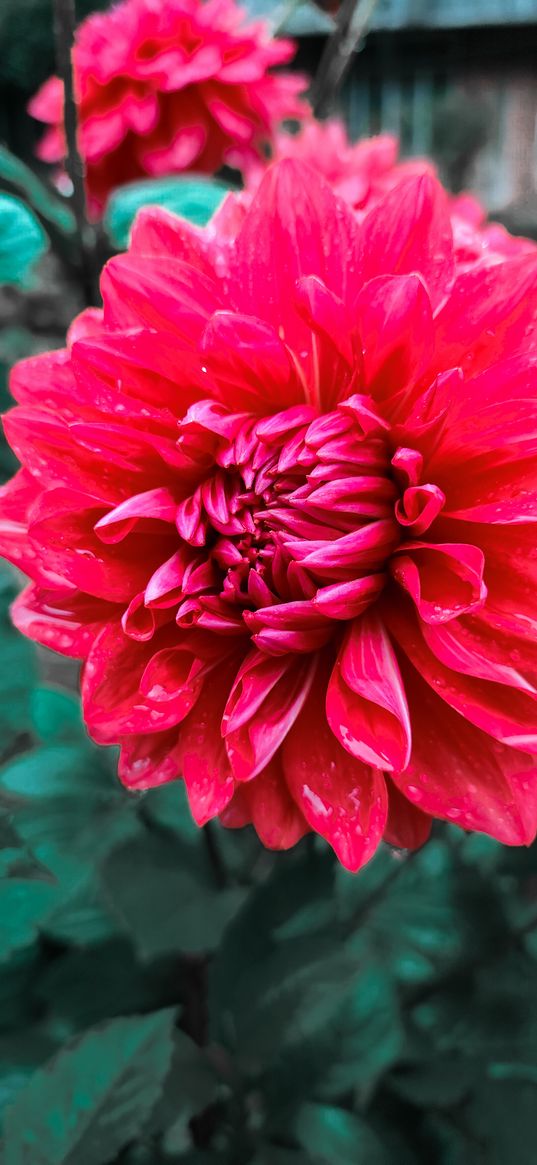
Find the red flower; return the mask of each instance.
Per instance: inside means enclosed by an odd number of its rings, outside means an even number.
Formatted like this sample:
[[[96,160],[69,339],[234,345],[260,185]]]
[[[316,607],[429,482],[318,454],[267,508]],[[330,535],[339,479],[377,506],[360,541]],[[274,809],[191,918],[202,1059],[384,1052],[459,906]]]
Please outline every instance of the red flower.
[[[251,821],[265,845],[285,848],[310,829],[328,839],[344,865],[355,870],[373,854],[381,838],[411,848],[426,839],[432,815],[517,845],[533,840],[537,823],[537,573],[536,376],[537,257],[533,252],[454,274],[450,217],[445,193],[432,177],[410,178],[391,191],[361,223],[309,167],[285,161],[269,172],[249,209],[232,196],[204,232],[156,208],[139,215],[128,254],[110,260],[102,278],[104,313],[90,312],[74,325],[70,350],[33,357],[15,368],[12,389],[20,405],[5,418],[7,437],[25,467],[2,494],[2,550],[34,580],[15,605],[14,621],[29,637],[85,660],[82,689],[86,722],[96,741],[121,743],[120,776],[130,788],[141,789],[183,775],[193,815],[200,824],[219,814],[229,826]]]
[[[191,170],[214,174],[225,162],[240,168],[255,159],[281,119],[302,116],[307,108],[298,95],[307,85],[303,76],[267,72],[271,67],[291,60],[295,48],[290,40],[273,40],[262,22],[245,24],[243,11],[231,0],[124,0],[105,13],[95,13],[80,25],[74,57],[80,124],[80,148],[86,163],[88,193],[92,212],[98,215],[112,189],[145,175],[158,176]],[[37,151],[45,162],[62,163],[65,153],[63,130],[63,87],[55,76],[44,84],[28,106],[31,115],[50,126]]]

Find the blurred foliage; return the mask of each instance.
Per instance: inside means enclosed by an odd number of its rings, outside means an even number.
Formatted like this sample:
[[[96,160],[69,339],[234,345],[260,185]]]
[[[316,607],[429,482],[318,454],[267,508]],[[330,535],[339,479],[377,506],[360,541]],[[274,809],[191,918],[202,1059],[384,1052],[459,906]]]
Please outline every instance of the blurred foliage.
[[[123,186],[112,193],[107,205],[103,225],[112,244],[119,249],[127,248],[132,223],[138,211],[147,205],[157,205],[186,218],[197,226],[204,226],[219,206],[229,189],[226,185],[213,179],[197,177],[173,177],[139,181]]]
[[[32,213],[21,200],[10,195],[0,193],[0,283],[22,284],[27,281],[33,266],[46,250],[47,240],[43,230]]]
[[[53,27],[53,0],[2,0],[0,7],[0,85],[16,86],[30,95],[55,69],[55,57]],[[76,0],[77,19],[81,20],[92,11],[109,7],[109,0]]]
[[[385,849],[356,877],[343,871],[323,843],[309,838],[287,855],[264,852],[250,829],[233,832],[212,825],[210,836],[193,826],[180,783],[130,796],[117,783],[115,751],[95,748],[84,734],[77,697],[39,681],[33,648],[10,627],[7,610],[16,579],[2,574],[0,645],[4,666],[1,673],[0,860],[0,1107],[3,1111],[4,1165],[432,1165],[533,1165],[537,1091],[537,848],[510,851],[488,839],[442,828],[423,850],[411,856]]]

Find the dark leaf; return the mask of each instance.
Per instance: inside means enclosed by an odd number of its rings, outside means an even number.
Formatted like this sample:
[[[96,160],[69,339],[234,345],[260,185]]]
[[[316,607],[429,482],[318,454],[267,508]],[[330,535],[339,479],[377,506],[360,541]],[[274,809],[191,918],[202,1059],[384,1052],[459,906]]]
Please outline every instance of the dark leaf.
[[[102,1165],[137,1135],[155,1102],[169,1066],[172,1050],[173,1014],[168,1011],[129,1019],[117,1019],[86,1033],[81,1039],[65,1049],[35,1074],[5,1113],[4,1165],[93,1165]]]

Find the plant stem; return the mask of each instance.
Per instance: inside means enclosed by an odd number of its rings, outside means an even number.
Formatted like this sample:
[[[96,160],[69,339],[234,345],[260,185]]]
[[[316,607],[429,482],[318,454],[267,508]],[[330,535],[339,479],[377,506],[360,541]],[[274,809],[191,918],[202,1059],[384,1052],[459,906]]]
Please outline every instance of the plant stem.
[[[364,36],[376,4],[376,0],[342,0],[334,33],[327,41],[312,88],[312,103],[315,115],[322,118],[329,111],[334,102],[352,60],[353,55]]]
[[[78,147],[77,132],[78,121],[74,85],[72,54],[76,22],[74,0],[54,0],[54,23],[58,72],[64,84],[64,124],[67,149],[66,168],[73,187],[71,202],[75,218],[83,286],[87,304],[96,303],[95,233],[90,226],[87,218],[84,179],[84,164]]]

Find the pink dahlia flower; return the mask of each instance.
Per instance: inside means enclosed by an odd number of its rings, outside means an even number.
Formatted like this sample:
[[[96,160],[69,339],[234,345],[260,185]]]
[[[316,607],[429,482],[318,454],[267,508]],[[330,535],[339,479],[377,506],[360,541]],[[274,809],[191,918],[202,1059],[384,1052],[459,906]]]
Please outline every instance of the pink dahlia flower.
[[[78,96],[81,151],[86,164],[87,189],[92,211],[98,215],[112,189],[145,175],[160,176],[191,170],[214,174],[225,162],[240,168],[255,159],[282,119],[302,116],[307,107],[298,97],[307,84],[304,77],[283,72],[269,73],[271,67],[291,60],[295,50],[292,41],[272,39],[263,22],[244,23],[244,13],[233,0],[124,0],[104,13],[95,13],[80,25],[74,54],[75,82]],[[28,107],[32,115],[49,126],[37,150],[45,162],[62,163],[65,155],[63,128],[63,86],[55,76],[44,84]]]
[[[286,848],[311,829],[327,839],[343,864],[354,871],[370,858],[382,838],[408,848],[422,843],[435,816],[515,845],[532,841],[537,827],[537,485],[535,437],[537,417],[537,255],[523,253],[494,266],[454,273],[452,233],[447,195],[431,176],[406,179],[379,202],[362,222],[307,165],[285,160],[270,170],[250,206],[231,196],[204,232],[156,208],[139,215],[128,254],[110,260],[101,279],[105,311],[86,313],[73,327],[68,350],[33,357],[16,366],[11,387],[19,405],[4,419],[8,440],[24,466],[0,497],[1,549],[33,579],[14,606],[15,624],[33,639],[83,660],[82,696],[86,722],[94,740],[121,745],[120,776],[128,787],[139,790],[182,776],[197,823],[219,816],[230,826],[252,822],[266,846]]]

